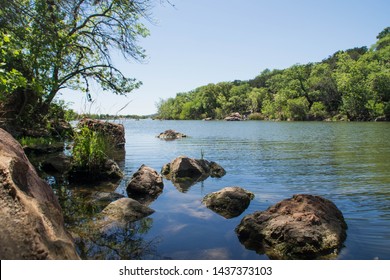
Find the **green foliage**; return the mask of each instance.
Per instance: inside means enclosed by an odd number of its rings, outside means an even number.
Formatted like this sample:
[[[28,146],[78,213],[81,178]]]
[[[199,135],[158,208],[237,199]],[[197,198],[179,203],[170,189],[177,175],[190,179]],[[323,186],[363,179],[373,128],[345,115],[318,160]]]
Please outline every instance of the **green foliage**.
[[[109,148],[108,143],[106,138],[97,132],[91,130],[85,126],[76,132],[74,136],[73,159],[73,163],[76,168],[87,171],[92,174],[99,171],[106,161]]]
[[[48,146],[55,142],[55,139],[50,138],[46,137],[31,137],[25,136],[27,137],[23,137],[17,141],[24,147],[27,146],[27,147],[44,146]]]
[[[338,52],[319,63],[311,63],[304,65],[295,65],[283,70],[265,70],[254,79],[247,81],[237,81],[206,85],[189,92],[177,94],[175,98],[160,101],[157,105],[159,118],[166,119],[201,119],[207,117],[222,119],[235,111],[245,115],[252,113],[252,119],[309,120],[337,119],[345,115],[351,120],[372,120],[384,116],[389,118],[390,96],[390,28],[385,28],[377,37],[378,41],[371,49],[360,47]]]
[[[17,125],[28,127],[37,122],[43,122],[51,104],[59,91],[65,88],[80,90],[86,93],[89,98],[89,85],[93,82],[103,89],[118,94],[127,94],[142,84],[133,78],[125,76],[113,63],[112,57],[115,51],[122,54],[125,59],[133,59],[141,62],[145,57],[144,51],[138,44],[138,39],[148,36],[149,32],[142,23],[142,18],[147,16],[153,0],[140,0],[128,1],[108,0],[94,1],[90,0],[68,1],[23,0],[19,1],[0,1],[0,98],[6,101],[8,108],[0,108],[1,113],[13,111],[6,117],[18,120]]]
[[[21,87],[26,87],[27,83],[26,79],[21,72],[16,69],[11,65],[10,61],[14,61],[21,56],[21,51],[15,45],[13,40],[10,35],[0,32],[0,101],[4,101],[7,97],[6,95],[12,92]]]

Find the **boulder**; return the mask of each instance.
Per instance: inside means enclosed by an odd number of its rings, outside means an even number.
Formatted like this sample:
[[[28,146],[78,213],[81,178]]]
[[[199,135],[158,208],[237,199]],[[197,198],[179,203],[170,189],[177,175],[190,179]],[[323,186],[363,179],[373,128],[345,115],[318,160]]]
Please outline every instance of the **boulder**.
[[[167,130],[163,132],[156,136],[158,138],[166,140],[173,140],[183,138],[188,136],[182,133],[178,132],[177,132],[173,130]]]
[[[174,185],[178,187],[179,190],[183,189],[185,191],[191,186],[198,182],[202,181],[206,179],[210,176],[219,178],[225,175],[226,172],[219,164],[202,159],[195,159],[184,156],[180,156],[175,159],[169,163],[165,164],[162,168],[161,173],[163,175],[168,179],[172,181]]]
[[[62,211],[57,199],[50,186],[43,180],[39,178],[35,170],[25,155],[21,145],[9,134],[0,128],[0,259],[79,259],[72,238],[65,229]]]
[[[161,175],[155,170],[147,166],[143,165],[133,175],[127,186],[126,190],[129,197],[134,199],[140,202],[145,204],[149,204],[157,198],[162,192],[164,186],[163,183],[163,179]]]
[[[78,128],[82,127],[87,126],[90,130],[101,133],[103,135],[107,137],[112,144],[113,147],[120,148],[120,149],[124,148],[125,144],[125,132],[124,127],[122,124],[118,124],[110,122],[85,118],[79,121]]]
[[[228,219],[239,216],[246,210],[249,205],[251,200],[254,198],[254,194],[240,187],[227,187],[219,191],[211,193],[207,195],[203,198],[202,203],[207,207],[213,211]]]
[[[99,214],[94,222],[94,228],[98,229],[102,232],[108,233],[111,229],[116,228],[125,228],[129,223],[137,221],[154,213],[154,210],[146,206],[131,198],[122,198],[110,203],[107,207],[106,206],[100,214]]]
[[[51,174],[53,173],[57,173],[64,174],[68,172],[71,166],[71,158],[67,156],[63,153],[57,153],[55,154],[51,154],[46,156],[40,164],[40,168],[44,171]]]
[[[243,119],[241,115],[237,112],[236,113],[232,113],[232,114],[224,118],[226,119],[223,120],[230,121],[242,121]]]
[[[98,167],[100,169],[91,171],[86,168],[82,168],[74,165],[72,165],[69,171],[69,180],[72,182],[78,182],[87,183],[99,181],[115,181],[120,179],[124,176],[123,173],[116,162],[111,159],[106,159],[103,165]]]
[[[244,244],[246,248],[254,250],[261,254],[266,254],[272,259],[328,259],[336,257],[346,237],[347,224],[345,222],[342,214],[335,204],[324,198],[318,196],[303,194],[299,194],[278,203],[264,211],[251,214],[244,217],[241,222],[236,228],[236,232],[240,241]]]

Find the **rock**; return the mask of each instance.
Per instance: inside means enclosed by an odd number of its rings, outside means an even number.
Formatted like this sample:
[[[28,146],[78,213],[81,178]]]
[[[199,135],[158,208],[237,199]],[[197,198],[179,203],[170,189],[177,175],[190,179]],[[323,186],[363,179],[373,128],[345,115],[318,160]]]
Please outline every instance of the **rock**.
[[[64,143],[60,141],[56,141],[49,144],[38,144],[22,146],[24,151],[27,155],[33,154],[36,155],[42,155],[56,153],[65,151],[64,150]]]
[[[125,145],[125,132],[124,127],[122,124],[118,124],[110,122],[85,118],[79,121],[78,128],[82,127],[87,126],[90,130],[98,132],[107,137],[108,137],[114,147],[122,149]]]
[[[114,179],[120,179],[123,177],[123,173],[116,162],[115,161],[111,159],[107,159],[104,165],[104,169],[102,171],[104,179],[105,178]]]
[[[129,197],[134,199],[140,202],[145,204],[149,204],[157,198],[162,192],[164,186],[163,183],[163,179],[161,175],[155,170],[147,166],[143,165],[138,169],[138,171],[134,173],[130,181],[127,186],[126,190]]]
[[[381,117],[377,117],[375,120],[375,122],[382,122],[387,121],[387,120],[386,116],[379,116]]]
[[[66,230],[64,226],[64,222],[61,208],[56,197],[51,188],[45,181],[39,178],[35,170],[25,155],[21,146],[10,134],[0,128],[0,259],[79,259],[72,238]]]
[[[303,194],[299,194],[280,202],[264,211],[251,214],[244,217],[236,229],[240,241],[244,244],[246,248],[254,250],[261,254],[266,254],[272,259],[327,259],[336,257],[346,237],[346,231],[347,227],[342,214],[338,208],[330,201],[324,198],[317,196]]]
[[[124,198],[124,196],[118,193],[113,192],[109,192],[100,191],[93,193],[91,197],[92,199],[92,203],[101,203],[99,202],[106,203],[106,202],[110,203],[121,198]]]
[[[219,178],[223,177],[226,173],[226,172],[222,166],[221,166],[215,162],[211,161],[209,164],[210,170],[210,176],[213,177]]]
[[[157,136],[156,137],[161,139],[168,140],[173,140],[183,138],[188,136],[182,133],[177,132],[173,130],[166,130],[166,131],[161,133]]]
[[[41,163],[41,170],[42,170],[48,173],[57,173],[64,174],[68,172],[71,167],[71,158],[67,156],[62,153],[59,153],[55,154],[47,155],[43,161]]]
[[[232,114],[224,118],[226,119],[223,120],[230,121],[242,121],[243,119],[241,115],[237,112],[236,113],[232,113]]]
[[[250,203],[250,201],[254,198],[254,194],[240,187],[227,187],[219,191],[211,193],[207,195],[203,198],[202,203],[206,205],[210,209],[215,212],[228,219],[239,216],[246,210]]]
[[[111,203],[97,216],[94,227],[99,229],[102,232],[108,232],[114,228],[125,228],[128,224],[132,222],[137,221],[154,213],[154,210],[146,206],[131,198],[121,198]]]
[[[85,168],[81,168],[73,165],[69,171],[69,180],[72,182],[83,182],[87,183],[99,181],[115,181],[120,179],[124,176],[123,173],[116,162],[111,159],[107,159],[102,166],[100,166],[98,170],[93,170],[93,172]]]
[[[225,175],[226,172],[221,166],[214,162],[210,162],[206,160],[202,159],[197,159],[189,158],[185,156],[180,156],[170,162],[164,165],[161,172],[167,179],[171,180],[176,187],[181,191],[186,191],[191,186],[198,182],[202,181],[206,179],[210,176],[219,178]]]
[[[210,121],[214,119],[211,117],[206,117],[208,118],[204,118],[203,121]]]

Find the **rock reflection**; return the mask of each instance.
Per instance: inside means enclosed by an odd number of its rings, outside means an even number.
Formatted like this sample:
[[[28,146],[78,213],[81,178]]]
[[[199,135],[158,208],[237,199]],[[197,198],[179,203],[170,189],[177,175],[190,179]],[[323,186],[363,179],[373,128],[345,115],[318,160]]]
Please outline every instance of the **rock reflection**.
[[[143,236],[151,229],[153,223],[153,219],[149,217],[136,221],[124,223],[112,223],[108,226],[102,228],[98,218],[100,214],[110,203],[114,199],[121,196],[113,193],[105,193],[87,190],[71,189],[66,186],[54,186],[58,198],[63,210],[65,225],[75,240],[75,244],[79,254],[82,259],[133,259],[150,258],[156,255],[155,250],[158,240],[145,240]]]
[[[74,233],[75,237],[75,243],[82,259],[101,259],[105,260],[110,259],[126,259],[130,260],[135,259],[142,259],[148,256],[155,255],[156,250],[155,247],[158,241],[156,240],[147,241],[143,237],[151,228],[153,223],[153,219],[149,217],[139,221],[128,223],[124,226],[111,227],[107,230],[102,231],[95,227],[93,223],[89,223],[83,227],[78,228]]]

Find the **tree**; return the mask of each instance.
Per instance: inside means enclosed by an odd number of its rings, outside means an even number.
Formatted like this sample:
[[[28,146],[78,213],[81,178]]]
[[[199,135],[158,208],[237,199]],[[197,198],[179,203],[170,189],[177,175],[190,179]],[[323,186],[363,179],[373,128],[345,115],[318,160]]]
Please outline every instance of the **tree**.
[[[112,60],[113,54],[119,51],[125,59],[134,59],[141,62],[145,57],[144,50],[137,44],[137,40],[148,35],[148,31],[141,22],[142,18],[148,17],[148,13],[152,0],[20,0],[14,1],[0,0],[0,31],[12,38],[16,46],[23,51],[23,57],[17,61],[9,61],[9,67],[18,70],[27,81],[27,85],[12,92],[23,96],[22,92],[33,91],[36,100],[30,101],[34,106],[34,111],[28,113],[47,112],[49,106],[59,91],[65,88],[80,89],[89,94],[89,84],[94,81],[101,86],[103,90],[109,90],[116,94],[127,94],[142,84],[133,78],[126,77],[114,64]]]

